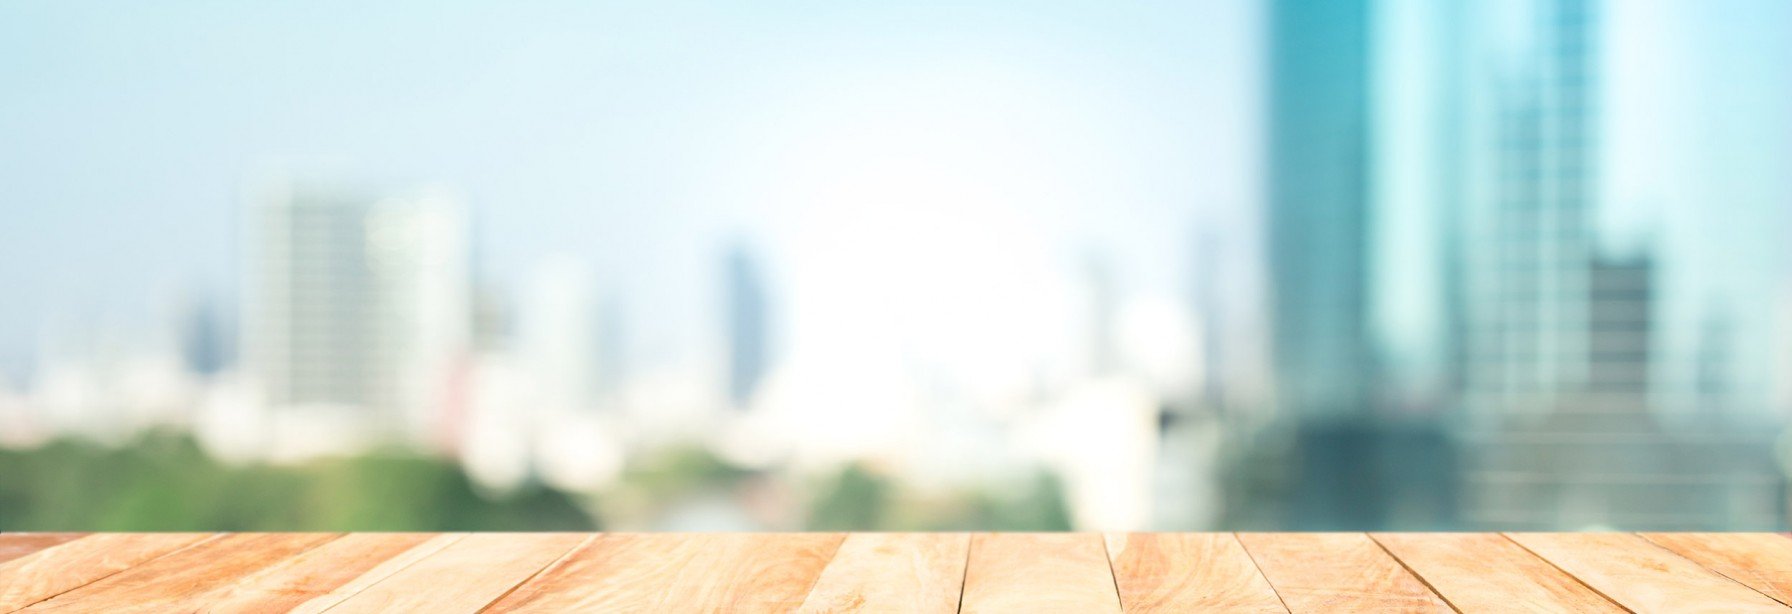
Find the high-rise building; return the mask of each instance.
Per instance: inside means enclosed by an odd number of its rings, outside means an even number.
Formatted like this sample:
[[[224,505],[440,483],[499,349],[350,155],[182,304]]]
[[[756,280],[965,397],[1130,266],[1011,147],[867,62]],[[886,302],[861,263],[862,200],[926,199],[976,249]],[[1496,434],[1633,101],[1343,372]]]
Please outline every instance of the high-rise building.
[[[726,320],[728,351],[727,394],[731,405],[738,409],[745,408],[765,375],[768,365],[766,292],[761,274],[751,255],[744,247],[736,245],[728,253],[725,264]]]
[[[1465,406],[1473,416],[1508,415],[1515,412],[1547,412],[1589,384],[1589,278],[1595,250],[1591,225],[1598,175],[1596,98],[1598,90],[1594,3],[1587,0],[1540,0],[1500,4],[1493,9],[1514,11],[1529,22],[1519,35],[1487,42],[1500,60],[1482,79],[1487,106],[1477,118],[1480,149],[1462,232],[1465,335]]]
[[[1482,17],[1523,25],[1504,32],[1482,32],[1473,45],[1492,60],[1472,76],[1474,113],[1464,121],[1473,160],[1462,189],[1466,195],[1459,236],[1464,429],[1465,452],[1463,514],[1470,526],[1574,528],[1616,519],[1607,503],[1619,499],[1609,477],[1626,474],[1645,481],[1659,469],[1647,461],[1652,447],[1667,445],[1650,421],[1645,403],[1652,268],[1646,260],[1627,265],[1600,258],[1594,229],[1598,168],[1596,101],[1599,92],[1595,7],[1588,0],[1532,0],[1523,2],[1481,4]],[[1611,446],[1612,436],[1648,441],[1651,445]]]
[[[558,410],[587,410],[593,407],[609,366],[602,362],[601,313],[593,282],[594,273],[577,261],[562,260],[545,264],[534,273],[519,306],[517,329],[518,350],[536,386],[535,392],[547,408]]]
[[[1367,411],[1365,388],[1371,356],[1367,334],[1366,222],[1368,213],[1369,111],[1369,2],[1365,0],[1275,0],[1270,7],[1269,141],[1267,175],[1272,354],[1277,404],[1294,419],[1306,422],[1352,419]]]
[[[211,301],[204,299],[192,299],[180,306],[176,324],[180,357],[186,369],[201,375],[212,375],[223,369],[229,359],[228,333],[218,310]]]
[[[1227,393],[1228,375],[1221,367],[1230,363],[1229,345],[1234,332],[1222,324],[1227,321],[1220,276],[1222,270],[1220,234],[1207,228],[1197,231],[1192,300],[1197,315],[1200,340],[1199,352],[1201,357],[1199,397],[1196,401],[1199,405],[1212,411],[1225,411],[1230,400]]]
[[[1275,404],[1290,427],[1283,439],[1289,452],[1278,461],[1286,468],[1283,527],[1306,529],[1369,529],[1392,526],[1441,526],[1452,516],[1453,452],[1430,411],[1413,420],[1381,402],[1386,330],[1377,330],[1377,283],[1415,284],[1410,275],[1384,279],[1382,265],[1407,263],[1420,253],[1379,254],[1377,249],[1389,238],[1375,223],[1389,204],[1376,189],[1375,165],[1385,146],[1375,124],[1381,41],[1370,39],[1381,4],[1367,0],[1276,0],[1270,4],[1269,138],[1267,212],[1272,350]],[[1421,239],[1433,228],[1403,229]]]
[[[1086,346],[1089,374],[1100,377],[1112,375],[1119,367],[1119,345],[1116,330],[1119,295],[1114,274],[1108,261],[1099,252],[1088,254],[1084,270],[1087,297]]]
[[[1593,258],[1587,271],[1586,320],[1587,361],[1584,386],[1559,396],[1559,403],[1543,412],[1516,409],[1488,427],[1465,432],[1470,445],[1465,475],[1464,521],[1475,527],[1526,529],[1573,529],[1595,527],[1650,527],[1675,530],[1764,529],[1784,526],[1786,505],[1785,488],[1776,463],[1777,434],[1771,430],[1739,430],[1720,419],[1677,423],[1663,420],[1650,395],[1657,334],[1657,274],[1651,257],[1617,258]]]
[[[1666,422],[1656,397],[1663,300],[1659,255],[1651,249],[1631,258],[1612,255],[1596,225],[1601,199],[1598,4],[1595,0],[1532,0],[1483,3],[1483,21],[1524,24],[1521,28],[1487,32],[1475,45],[1491,60],[1474,75],[1476,110],[1465,126],[1472,153],[1460,239],[1463,351],[1464,521],[1474,527],[1532,529],[1647,527],[1675,530],[1783,527],[1786,490],[1773,462],[1773,434],[1739,429],[1718,419]],[[1725,351],[1719,344],[1710,349],[1715,360]]]
[[[1593,526],[1700,528],[1784,526],[1784,482],[1772,464],[1773,430],[1729,414],[1764,408],[1765,353],[1749,354],[1734,340],[1767,335],[1773,327],[1750,307],[1769,285],[1734,282],[1750,274],[1714,269],[1710,235],[1677,223],[1639,242],[1610,237],[1602,155],[1600,7],[1598,0],[1367,0],[1347,2],[1271,2],[1268,227],[1277,404],[1297,427],[1288,457],[1290,525],[1302,528],[1444,525],[1554,529]],[[1705,218],[1713,202],[1667,202],[1668,219]],[[1451,501],[1407,497],[1397,486],[1417,481]],[[1448,408],[1454,432],[1443,438],[1440,419]]]
[[[248,216],[249,258],[246,284],[244,356],[269,408],[298,415],[331,410],[352,415],[356,428],[418,440],[428,437],[434,411],[449,396],[445,387],[457,362],[463,360],[470,340],[470,310],[468,229],[463,208],[452,196],[435,190],[391,195],[377,195],[312,187],[279,186],[252,205]]]
[[[1604,257],[1593,257],[1588,277],[1587,324],[1588,370],[1586,402],[1596,405],[1590,409],[1638,413],[1649,406],[1650,381],[1656,323],[1653,313],[1656,305],[1655,267],[1652,258],[1648,256],[1622,260]]]

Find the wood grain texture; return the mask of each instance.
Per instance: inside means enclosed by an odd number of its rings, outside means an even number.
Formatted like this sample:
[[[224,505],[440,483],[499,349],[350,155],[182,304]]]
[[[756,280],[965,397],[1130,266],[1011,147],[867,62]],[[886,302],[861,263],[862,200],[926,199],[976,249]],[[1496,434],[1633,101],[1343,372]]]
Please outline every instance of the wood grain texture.
[[[549,533],[481,533],[468,535],[375,583],[327,611],[334,613],[377,612],[478,612],[594,536],[586,534]]]
[[[571,611],[636,612],[696,611],[785,612],[799,606],[844,538],[841,534],[606,534],[583,547],[491,607],[493,612],[548,612]]]
[[[1101,536],[1087,533],[1039,534],[980,533],[973,536],[967,569],[961,611],[968,613],[1039,612],[1118,612],[1121,608]]]
[[[661,591],[672,583],[680,571],[705,554],[702,536],[679,534],[648,535],[626,534],[605,534],[585,544],[535,578],[492,605],[492,612],[602,611],[617,612],[650,611],[661,604]]]
[[[1104,536],[1122,606],[1128,612],[1287,612],[1277,595],[1234,535],[1227,533],[1115,533]]]
[[[1508,537],[1620,604],[1637,612],[1784,612],[1786,608],[1764,595],[1633,534],[1615,533],[1512,533]]]
[[[0,564],[52,546],[58,545],[88,535],[85,533],[9,533],[0,535]]]
[[[25,611],[120,612],[162,612],[170,609],[170,605],[269,567],[288,557],[335,538],[338,534],[299,533],[293,534],[225,534],[150,560],[30,607]],[[153,535],[137,534],[120,536],[142,539]],[[68,545],[78,544],[88,540],[79,540]]]
[[[0,544],[18,554],[0,563],[0,612],[344,612],[371,611],[830,612],[870,611],[967,612],[1441,612],[1445,611],[1704,612],[1792,611],[1779,601],[1792,592],[1792,538],[1776,534],[1537,534],[1236,534],[742,534],[99,534],[0,534]]]
[[[10,612],[42,601],[115,574],[131,567],[211,538],[210,534],[98,534],[50,547],[0,564],[0,612]]]
[[[1364,533],[1241,533],[1237,536],[1291,612],[1450,612],[1454,610]]]
[[[258,612],[289,611],[311,600],[327,594],[361,577],[376,567],[420,545],[440,537],[434,534],[402,534],[358,533],[343,536],[279,562],[255,574],[170,605],[170,609],[188,611],[227,612]]]
[[[1643,533],[1643,538],[1786,604],[1792,604],[1792,539],[1782,534],[1764,533]]]
[[[294,607],[288,614],[317,614],[334,607],[342,602],[421,560],[438,552],[447,546],[463,538],[465,534],[442,534],[379,563],[359,576],[325,593],[316,596]]]
[[[1451,604],[1465,612],[1499,611],[1504,612],[1620,612],[1624,610],[1570,576],[1499,534],[1475,533],[1379,533],[1371,536]]]
[[[971,537],[963,534],[898,533],[858,533],[847,537],[822,572],[800,608],[801,612],[955,612],[958,606]]]

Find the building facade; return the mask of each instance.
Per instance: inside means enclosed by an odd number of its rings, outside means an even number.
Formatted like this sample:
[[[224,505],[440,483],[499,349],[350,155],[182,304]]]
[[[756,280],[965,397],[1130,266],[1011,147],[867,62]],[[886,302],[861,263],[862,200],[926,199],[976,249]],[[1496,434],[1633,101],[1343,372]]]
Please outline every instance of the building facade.
[[[435,190],[385,196],[312,187],[283,186],[270,191],[249,209],[243,357],[267,409],[289,415],[329,415],[382,438],[425,439],[442,403],[447,402],[452,372],[468,351],[471,327],[467,224],[463,207],[451,196]]]

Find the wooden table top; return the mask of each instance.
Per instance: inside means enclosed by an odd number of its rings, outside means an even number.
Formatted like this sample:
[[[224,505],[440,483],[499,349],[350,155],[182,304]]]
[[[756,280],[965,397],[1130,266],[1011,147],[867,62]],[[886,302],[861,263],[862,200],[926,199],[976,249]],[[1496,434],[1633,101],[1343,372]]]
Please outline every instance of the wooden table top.
[[[1434,534],[1392,533],[1055,533],[558,534],[546,533],[387,534],[362,533],[114,534],[0,533],[0,611],[429,612],[521,611],[662,612],[706,611],[1137,612],[1242,611],[1256,612],[1517,611],[1785,611],[1792,596],[1792,539],[1780,534],[1482,533]]]

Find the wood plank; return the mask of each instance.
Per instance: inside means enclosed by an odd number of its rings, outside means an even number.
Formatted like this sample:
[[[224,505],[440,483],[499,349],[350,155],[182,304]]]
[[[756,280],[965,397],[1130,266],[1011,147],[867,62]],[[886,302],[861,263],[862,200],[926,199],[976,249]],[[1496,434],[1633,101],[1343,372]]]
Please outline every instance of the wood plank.
[[[88,533],[8,533],[0,535],[0,563],[16,559],[29,554],[85,536]]]
[[[1237,536],[1291,612],[1453,612],[1450,607],[1364,533],[1241,533]]]
[[[170,605],[256,572],[315,546],[336,538],[338,534],[307,533],[259,534],[226,534],[152,560],[27,608],[31,612],[47,611],[162,612]]]
[[[784,612],[799,606],[844,538],[843,534],[607,534],[580,549],[491,607],[493,612],[547,612],[570,611],[641,612],[687,611]]]
[[[1483,533],[1378,533],[1371,536],[1452,605],[1465,612],[1496,611],[1521,612],[1623,612],[1621,608],[1562,571],[1499,534]]]
[[[492,605],[491,612],[584,611],[633,612],[648,611],[660,605],[663,590],[679,572],[692,566],[698,558],[709,554],[705,547],[710,541],[701,536],[682,534],[605,534],[585,544],[535,578]]]
[[[384,561],[352,580],[343,584],[328,592],[317,596],[295,607],[289,614],[317,614],[329,609],[421,560],[438,552],[454,542],[464,538],[464,534],[442,534]]]
[[[1105,536],[1108,555],[1111,561],[1121,604],[1126,612],[1288,612],[1277,595],[1234,535],[1226,533],[1113,533]]]
[[[357,533],[343,536],[287,559],[255,574],[170,605],[169,609],[215,612],[260,612],[289,611],[311,600],[331,593],[393,559],[429,542],[435,545],[424,554],[435,552],[453,541],[453,537],[444,542],[442,535],[421,533],[397,534],[375,533]],[[383,578],[398,570],[394,567],[378,578]]]
[[[593,539],[589,534],[552,533],[481,533],[469,535],[393,574],[345,600],[328,611],[335,613],[406,611],[411,612],[478,612],[580,545]]]
[[[1081,533],[1045,534],[981,533],[973,536],[962,600],[961,612],[1120,612],[1119,597],[1100,535]]]
[[[1787,611],[1780,601],[1792,597],[1792,539],[1776,534],[1240,534],[643,534],[350,534],[100,534],[0,534],[0,551],[18,554],[0,562],[0,610],[141,612],[158,611],[479,611],[701,611],[782,612],[901,611],[964,612],[1279,611],[1461,611],[1697,612]]]
[[[847,536],[822,573],[800,608],[801,612],[853,612],[858,611],[955,612],[959,602],[970,543],[969,534],[897,533],[856,533]]]
[[[1783,603],[1792,604],[1792,540],[1782,534],[1768,533],[1643,533],[1644,538],[1695,562],[1758,591]]]
[[[96,534],[47,548],[0,564],[0,612],[10,612],[37,603],[110,576],[129,568],[213,537],[209,534]]]
[[[1623,606],[1639,612],[1785,612],[1785,608],[1764,595],[1632,534],[1616,533],[1511,533],[1510,538]]]

